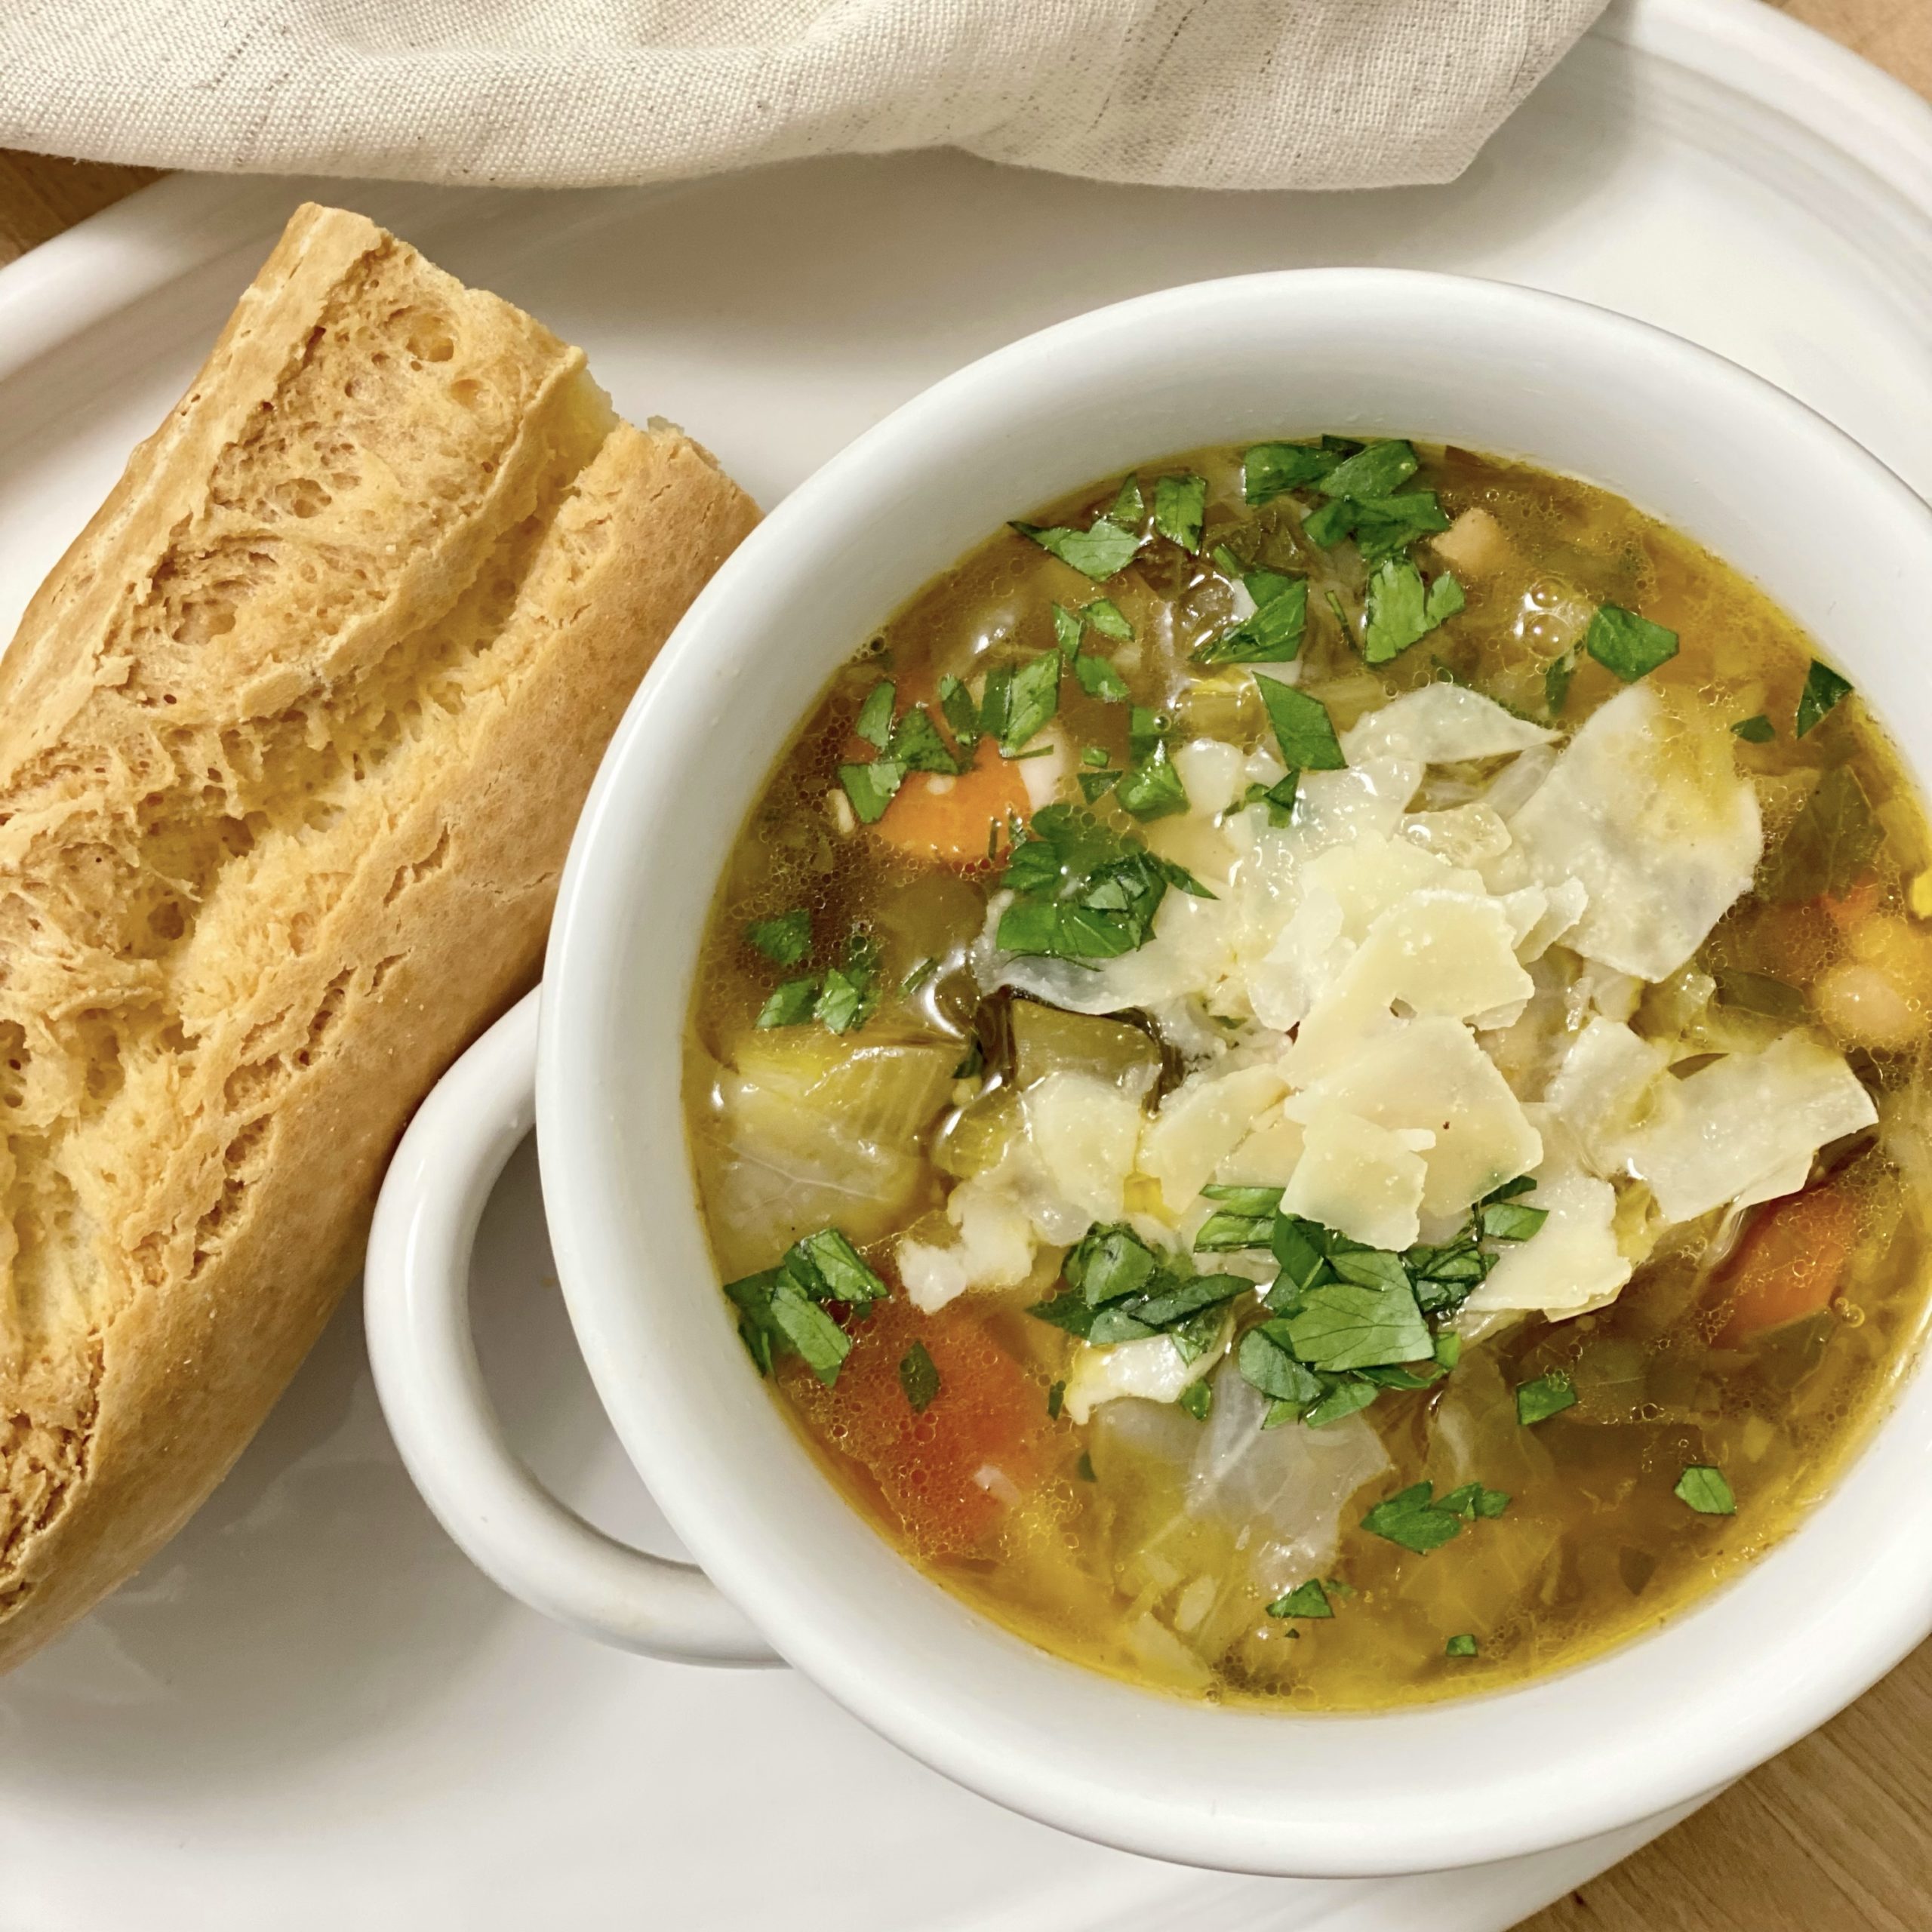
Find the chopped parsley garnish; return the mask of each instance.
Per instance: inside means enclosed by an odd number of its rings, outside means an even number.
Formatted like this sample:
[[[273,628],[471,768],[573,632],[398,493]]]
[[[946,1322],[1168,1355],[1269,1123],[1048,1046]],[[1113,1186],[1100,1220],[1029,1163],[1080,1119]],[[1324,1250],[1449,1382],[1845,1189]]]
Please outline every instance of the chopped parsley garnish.
[[[1509,1493],[1487,1489],[1478,1482],[1471,1482],[1438,1498],[1437,1506],[1466,1520],[1497,1518],[1503,1515],[1511,1499]]]
[[[793,1244],[776,1268],[725,1284],[724,1291],[741,1312],[738,1331],[761,1374],[769,1374],[776,1360],[795,1352],[822,1383],[831,1387],[854,1344],[822,1304],[842,1301],[861,1316],[890,1291],[841,1232],[827,1228]]]
[[[1526,1206],[1515,1200],[1506,1199],[1485,1201],[1479,1210],[1481,1235],[1487,1238],[1521,1241],[1538,1232],[1548,1218],[1548,1210]]]
[[[1106,793],[1123,774],[1118,770],[1084,771],[1076,775],[1084,801],[1091,805]]]
[[[1850,682],[1823,663],[1814,660],[1810,664],[1796,712],[1795,735],[1801,740],[1854,690]]]
[[[914,1414],[923,1414],[931,1404],[943,1386],[937,1368],[924,1343],[915,1339],[897,1366],[898,1379],[909,1404]]]
[[[1078,614],[1089,626],[1106,636],[1120,641],[1131,641],[1134,634],[1129,620],[1111,599],[1100,598],[1086,605]]]
[[[1733,734],[1741,740],[1753,744],[1761,744],[1772,742],[1776,736],[1775,728],[1764,714],[1760,713],[1734,722],[1730,728]]]
[[[1165,1334],[1188,1362],[1197,1360],[1223,1335],[1225,1304],[1254,1290],[1254,1284],[1241,1277],[1189,1274],[1185,1263],[1164,1257],[1148,1246],[1125,1224],[1095,1224],[1068,1254],[1063,1269],[1066,1291],[1027,1310],[1029,1313],[1099,1347]]]
[[[1477,1640],[1472,1634],[1464,1633],[1451,1635],[1444,1644],[1444,1655],[1454,1658],[1470,1658],[1478,1655]]]
[[[1081,642],[1088,623],[1109,635],[1131,637],[1132,632],[1115,606],[1106,600],[1100,600],[1077,612],[1056,604],[1053,613],[1057,647],[1083,690],[1089,695],[1103,701],[1118,702],[1127,700],[1129,689],[1115,666],[1106,658],[1083,654]],[[1103,626],[1097,613],[1110,613],[1112,623]]]
[[[1353,536],[1365,561],[1372,564],[1401,555],[1419,537],[1447,530],[1450,521],[1432,491],[1422,491],[1375,498],[1340,497],[1324,503],[1309,516],[1303,527],[1309,540],[1324,549],[1331,548],[1346,537]]]
[[[1203,1379],[1189,1383],[1176,1399],[1177,1405],[1198,1421],[1206,1422],[1211,1414],[1213,1404],[1213,1389],[1210,1382]]]
[[[1140,535],[1103,515],[1084,531],[1066,527],[1042,528],[1016,520],[1011,527],[1094,582],[1103,581],[1125,568],[1137,552],[1141,541]]]
[[[1419,568],[1412,562],[1391,558],[1378,563],[1370,576],[1366,594],[1361,646],[1365,660],[1372,664],[1386,662],[1401,654],[1463,608],[1464,598],[1460,584],[1446,572],[1426,586]]]
[[[793,966],[805,958],[811,946],[811,924],[810,911],[805,907],[795,907],[774,917],[750,921],[743,931],[747,943],[774,964],[782,967]]]
[[[882,817],[906,776],[906,767],[883,755],[866,764],[841,764],[837,774],[858,822],[869,826]]]
[[[1251,507],[1264,504],[1294,489],[1306,488],[1318,482],[1343,461],[1343,453],[1322,445],[1276,441],[1253,445],[1243,453],[1243,488],[1245,500]]]
[[[1315,485],[1322,494],[1331,498],[1386,498],[1416,472],[1420,465],[1412,446],[1403,439],[1383,439],[1370,442],[1359,451],[1327,470]]]
[[[980,736],[980,709],[964,684],[949,674],[941,677],[937,687],[942,713],[962,752],[970,755]]]
[[[1346,765],[1331,719],[1324,704],[1281,680],[1253,673],[1284,764],[1292,771],[1342,769]]]
[[[1398,1259],[1392,1255],[1377,1255],[1374,1281],[1338,1279],[1306,1291],[1298,1297],[1294,1313],[1284,1321],[1297,1359],[1310,1367],[1334,1372],[1433,1359],[1433,1342]],[[1340,1272],[1358,1259],[1346,1254],[1335,1257],[1331,1264]]]
[[[1267,1615],[1275,1617],[1318,1620],[1332,1618],[1334,1612],[1320,1579],[1310,1578],[1266,1606]]]
[[[1297,789],[1299,774],[1292,770],[1272,786],[1263,786],[1257,783],[1251,783],[1240,802],[1240,809],[1259,804],[1266,808],[1271,825],[1278,828],[1287,826],[1292,820],[1292,811]]]
[[[875,685],[863,703],[854,725],[854,733],[883,752],[891,741],[896,686],[887,679]]]
[[[1124,480],[1108,515],[1111,521],[1123,525],[1137,524],[1145,515],[1145,502],[1137,475],[1130,473]]]
[[[1684,1469],[1672,1492],[1692,1509],[1703,1515],[1734,1515],[1737,1506],[1734,1494],[1723,1473],[1714,1466],[1688,1465]]]
[[[1577,652],[1572,648],[1551,661],[1546,667],[1544,673],[1544,692],[1546,709],[1552,718],[1562,714],[1577,665]]]
[[[1634,682],[1678,654],[1678,635],[1623,607],[1604,603],[1594,614],[1583,641],[1588,653],[1626,682]]]
[[[1150,937],[1155,915],[1170,886],[1201,897],[1214,896],[1191,875],[1149,852],[1137,838],[1113,831],[1076,807],[1055,804],[1043,808],[1014,839],[1001,884],[1016,896],[1000,917],[996,943],[1009,952],[1080,961],[1110,958],[1134,951]]]
[[[1464,1516],[1432,1498],[1432,1484],[1424,1480],[1374,1506],[1361,1520],[1361,1527],[1376,1535],[1417,1554],[1427,1554],[1454,1539],[1461,1533]]]
[[[1119,777],[1114,796],[1121,807],[1135,817],[1146,822],[1188,811],[1189,801],[1179,772],[1169,760],[1165,740],[1157,741],[1149,752]]]
[[[827,970],[814,1011],[814,1017],[833,1033],[843,1034],[861,1026],[878,1007],[879,955],[875,942],[857,934],[849,941],[844,962]]]
[[[1257,607],[1252,614],[1196,649],[1192,654],[1195,662],[1207,665],[1232,663],[1279,663],[1293,660],[1300,651],[1305,632],[1307,592],[1306,579],[1259,570],[1244,575],[1243,581]]]
[[[1195,1252],[1229,1251],[1269,1246],[1275,1216],[1284,1191],[1281,1188],[1217,1185],[1203,1189],[1204,1197],[1220,1204],[1198,1232],[1194,1244]]]
[[[1579,1399],[1570,1376],[1560,1371],[1553,1371],[1516,1387],[1515,1404],[1520,1425],[1531,1426],[1574,1406]]]
[[[1010,757],[1018,754],[1057,713],[1062,658],[1057,651],[1044,654],[1014,672],[1007,700],[1006,718],[998,736],[1002,753]]]
[[[1190,552],[1198,550],[1204,525],[1208,488],[1205,478],[1191,474],[1162,475],[1155,482],[1153,521],[1155,531]]]
[[[755,1025],[760,1030],[802,1024],[811,1018],[820,992],[820,978],[817,974],[798,977],[782,982],[766,1001],[756,1018]]]
[[[1087,767],[1105,767],[1109,764],[1109,754],[1102,746],[1090,745],[1084,748],[1081,753],[1081,763]]]

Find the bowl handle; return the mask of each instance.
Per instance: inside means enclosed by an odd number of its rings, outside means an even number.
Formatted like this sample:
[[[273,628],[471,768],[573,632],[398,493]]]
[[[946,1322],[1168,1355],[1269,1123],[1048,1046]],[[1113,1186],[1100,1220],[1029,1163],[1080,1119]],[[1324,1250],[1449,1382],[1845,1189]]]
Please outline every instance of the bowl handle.
[[[445,1528],[472,1561],[506,1591],[543,1614],[614,1646],[662,1658],[716,1665],[768,1664],[780,1660],[749,1621],[697,1567],[632,1549],[593,1528],[540,1486],[509,1447],[490,1403],[475,1351],[467,1306],[470,1258],[485,1203],[504,1164],[533,1126],[539,994],[531,992],[455,1063],[419,1109],[389,1165],[371,1229],[364,1287],[368,1346],[380,1404],[410,1475]]]

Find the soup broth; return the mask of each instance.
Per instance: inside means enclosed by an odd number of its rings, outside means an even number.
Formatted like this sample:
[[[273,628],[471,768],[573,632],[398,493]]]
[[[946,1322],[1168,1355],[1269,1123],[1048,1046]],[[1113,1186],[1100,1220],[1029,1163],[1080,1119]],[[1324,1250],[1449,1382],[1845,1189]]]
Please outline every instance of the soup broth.
[[[1883,1404],[1924,1321],[1932,857],[1919,801],[1861,701],[1787,617],[1722,563],[1601,489],[1463,450],[1328,439],[1195,452],[1105,481],[997,534],[911,600],[835,676],[763,788],[715,901],[686,1032],[688,1128],[706,1227],[752,1361],[844,1492],[928,1576],[1034,1642],[1100,1670],[1202,1698],[1364,1709],[1509,1685],[1629,1638],[1727,1577],[1791,1527]]]

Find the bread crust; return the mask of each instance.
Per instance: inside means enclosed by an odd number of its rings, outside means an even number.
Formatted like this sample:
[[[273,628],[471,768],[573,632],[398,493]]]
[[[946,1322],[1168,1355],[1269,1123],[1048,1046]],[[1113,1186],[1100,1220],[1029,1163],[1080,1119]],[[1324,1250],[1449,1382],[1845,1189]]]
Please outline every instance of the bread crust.
[[[0,1669],[11,1667],[130,1574],[184,1522],[245,1444],[316,1336],[356,1266],[380,1173],[409,1113],[452,1057],[533,981],[571,829],[605,743],[645,668],[695,592],[756,518],[750,501],[681,433],[617,423],[574,350],[504,303],[463,288],[361,217],[311,207],[299,211],[193,384],[35,598],[0,672]]]

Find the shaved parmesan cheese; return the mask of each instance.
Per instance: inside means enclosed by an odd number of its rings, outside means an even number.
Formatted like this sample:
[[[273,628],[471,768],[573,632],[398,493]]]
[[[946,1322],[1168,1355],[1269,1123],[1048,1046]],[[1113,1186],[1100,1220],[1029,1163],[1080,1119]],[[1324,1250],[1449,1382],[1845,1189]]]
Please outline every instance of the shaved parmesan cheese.
[[[1293,821],[1288,833],[1298,851],[1310,854],[1373,834],[1386,838],[1396,832],[1426,769],[1420,761],[1379,758],[1340,770],[1303,772],[1298,783]]]
[[[1682,1080],[1660,1082],[1658,1107],[1652,1122],[1630,1139],[1627,1155],[1630,1171],[1648,1184],[1666,1222],[1687,1221],[1730,1201],[1750,1203],[1801,1187],[1819,1147],[1874,1124],[1878,1116],[1872,1098],[1842,1058],[1801,1029],[1786,1035],[1760,1053],[1733,1053]]]
[[[1668,705],[1647,685],[1632,685],[1592,715],[1562,753],[1550,776],[1511,820],[1511,830],[1537,880],[1550,888],[1575,877],[1587,888],[1590,903],[1566,942],[1586,956],[1647,980],[1662,980],[1688,959],[1724,912],[1748,888],[1763,846],[1756,793],[1737,772],[1729,736],[1705,719]]]
[[[1515,934],[1503,901],[1456,892],[1424,890],[1412,893],[1382,914],[1303,1025],[1291,1059],[1295,1078],[1302,1082],[1318,1078],[1353,1052],[1364,1039],[1383,1032],[1398,1002],[1410,1013],[1468,1019],[1522,1006],[1535,987],[1515,955]]]
[[[1561,1172],[1540,1178],[1536,1189],[1521,1198],[1527,1204],[1546,1210],[1549,1217],[1537,1234],[1523,1242],[1506,1244],[1490,1275],[1466,1300],[1455,1326],[1474,1327],[1497,1311],[1537,1311],[1559,1320],[1605,1305],[1628,1281],[1633,1269],[1619,1250],[1614,1232],[1616,1194],[1607,1182],[1577,1172]]]
[[[1574,1134],[1594,1171],[1605,1177],[1623,1172],[1632,1135],[1669,1063],[1666,1050],[1642,1040],[1623,1023],[1597,1016],[1576,1038],[1546,1089],[1545,1100],[1552,1114]]]
[[[1336,1106],[1317,1109],[1307,1122],[1304,1149],[1287,1186],[1281,1204],[1286,1211],[1315,1221],[1372,1247],[1400,1251],[1416,1242],[1426,1170],[1421,1153],[1434,1143],[1431,1133],[1383,1128]]]
[[[1558,760],[1557,748],[1547,745],[1524,752],[1503,767],[1475,802],[1484,804],[1507,823],[1546,782]]]
[[[1284,1032],[1297,1026],[1345,964],[1353,949],[1352,943],[1343,937],[1343,913],[1340,900],[1323,886],[1312,883],[1263,958],[1249,965],[1245,977],[1249,1001],[1256,1017],[1269,1027]]]
[[[1251,1131],[1222,1161],[1216,1171],[1215,1179],[1223,1183],[1284,1187],[1300,1158],[1304,1143],[1304,1129],[1277,1109],[1261,1117]]]
[[[1189,1362],[1172,1341],[1163,1335],[1100,1347],[1082,1343],[1076,1349],[1063,1395],[1064,1411],[1075,1424],[1085,1425],[1096,1405],[1123,1398],[1136,1397],[1163,1404],[1175,1402],[1186,1388],[1211,1373],[1220,1358],[1221,1349],[1210,1349]]]
[[[1550,731],[1515,716],[1481,694],[1447,681],[1436,681],[1403,694],[1365,715],[1341,738],[1342,748],[1351,766],[1389,757],[1423,764],[1458,762],[1515,752],[1546,743],[1555,735]]]
[[[1066,1201],[1096,1220],[1118,1220],[1124,1211],[1124,1183],[1134,1166],[1144,1117],[1138,1101],[1123,1094],[1113,1082],[1088,1073],[1057,1071],[1026,1088],[1023,1102],[1034,1152],[1051,1185]]]
[[[1589,892],[1580,880],[1570,878],[1546,890],[1542,914],[1521,934],[1517,944],[1518,957],[1527,965],[1541,958],[1551,945],[1565,940],[1581,919],[1589,905]],[[1513,893],[1508,897],[1515,900],[1521,895]]]
[[[1154,1121],[1146,1128],[1140,1143],[1139,1170],[1158,1182],[1170,1212],[1180,1214],[1192,1204],[1219,1165],[1250,1134],[1256,1120],[1281,1100],[1287,1091],[1286,1081],[1272,1066],[1254,1066],[1225,1073],[1205,1072],[1192,1075],[1166,1099]]]
[[[1541,1159],[1542,1143],[1515,1095],[1466,1026],[1451,1019],[1432,1016],[1394,1023],[1387,1034],[1361,1045],[1343,1063],[1284,1105],[1284,1112],[1306,1121],[1324,1104],[1334,1105],[1386,1128],[1417,1128],[1433,1133],[1435,1143],[1423,1157],[1428,1172],[1422,1203],[1425,1214],[1456,1214],[1501,1183],[1531,1169]]]

